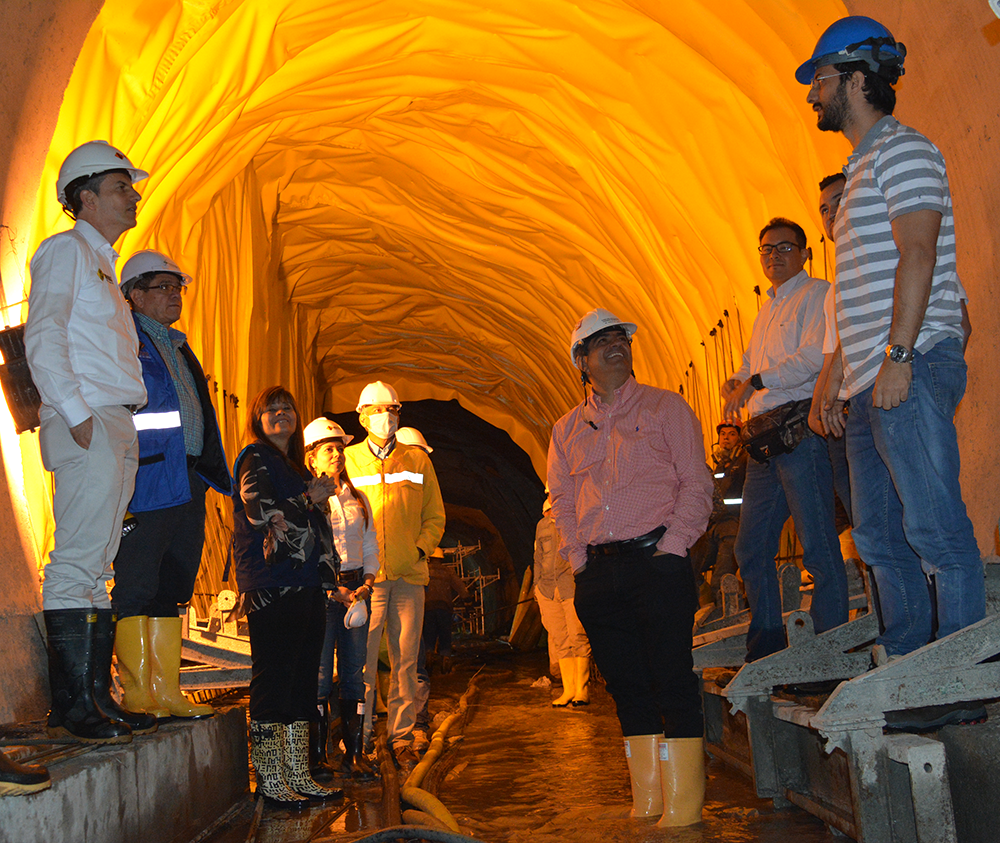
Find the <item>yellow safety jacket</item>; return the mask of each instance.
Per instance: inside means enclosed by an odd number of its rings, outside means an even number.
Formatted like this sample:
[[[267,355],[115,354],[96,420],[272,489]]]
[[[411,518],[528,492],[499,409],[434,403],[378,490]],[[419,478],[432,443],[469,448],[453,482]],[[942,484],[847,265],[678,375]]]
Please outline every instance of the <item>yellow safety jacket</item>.
[[[381,562],[376,581],[402,579],[415,585],[427,585],[429,578],[426,557],[439,545],[445,529],[445,511],[435,471],[428,455],[419,447],[397,443],[386,459],[382,461],[373,454],[366,440],[345,449],[346,470],[356,488],[363,489],[371,504],[378,538]]]

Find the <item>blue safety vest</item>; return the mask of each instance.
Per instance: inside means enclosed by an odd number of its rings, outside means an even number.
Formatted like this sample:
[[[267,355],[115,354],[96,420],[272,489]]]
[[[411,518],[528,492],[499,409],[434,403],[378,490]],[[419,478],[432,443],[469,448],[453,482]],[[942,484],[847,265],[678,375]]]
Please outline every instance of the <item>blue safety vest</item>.
[[[139,357],[148,398],[148,404],[133,417],[138,436],[139,462],[134,494],[129,506],[130,512],[143,512],[177,506],[191,500],[187,458],[178,395],[167,365],[133,313],[139,342]],[[207,383],[201,367],[186,343],[180,351],[192,372],[202,407],[205,433],[203,451],[195,469],[205,482],[220,493],[230,495],[232,487],[214,408],[208,396]]]

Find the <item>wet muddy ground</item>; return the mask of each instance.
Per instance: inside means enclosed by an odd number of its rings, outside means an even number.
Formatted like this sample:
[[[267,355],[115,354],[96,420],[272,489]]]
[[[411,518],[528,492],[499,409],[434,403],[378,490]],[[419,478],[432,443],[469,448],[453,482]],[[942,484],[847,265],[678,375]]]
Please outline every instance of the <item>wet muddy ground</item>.
[[[845,839],[811,815],[794,807],[776,812],[770,801],[756,798],[750,781],[713,758],[709,761],[704,823],[685,829],[657,829],[654,822],[629,819],[630,787],[621,734],[612,702],[600,683],[592,683],[591,706],[556,710],[549,704],[558,691],[531,686],[546,670],[545,653],[517,654],[493,646],[460,651],[449,676],[432,675],[431,714],[453,710],[472,676],[478,672],[478,694],[472,700],[461,737],[443,757],[434,791],[458,822],[463,833],[489,843],[636,843],[643,841],[677,841],[681,843],[826,843]],[[300,813],[264,809],[253,837],[249,836],[254,806],[250,800],[204,843],[236,843],[251,839],[261,843],[345,843],[373,833],[383,821],[378,786],[347,790],[347,800],[331,806],[314,807]]]

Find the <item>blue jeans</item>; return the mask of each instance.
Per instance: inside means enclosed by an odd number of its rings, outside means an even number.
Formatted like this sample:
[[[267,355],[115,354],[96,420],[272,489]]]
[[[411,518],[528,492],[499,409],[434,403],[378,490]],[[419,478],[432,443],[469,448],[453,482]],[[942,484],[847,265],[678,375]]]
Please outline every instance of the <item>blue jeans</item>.
[[[365,699],[364,671],[366,659],[369,624],[353,629],[345,629],[344,622],[348,607],[330,598],[326,608],[326,629],[320,663],[318,687],[318,701],[327,700],[332,693],[334,653],[337,652],[338,695],[340,699],[358,701]],[[353,589],[359,588],[364,574],[359,570],[356,576],[354,571],[344,572],[342,584],[346,587]]]
[[[826,439],[811,434],[790,453],[774,457],[765,465],[750,459],[748,464],[735,551],[751,611],[751,620],[747,637],[747,661],[754,661],[786,647],[775,558],[778,553],[782,528],[790,513],[803,549],[803,564],[815,581],[810,613],[817,633],[827,631],[848,621],[848,595],[846,574],[835,524],[832,469]]]
[[[932,632],[932,608],[927,576],[934,576],[939,638],[981,620],[985,614],[984,570],[972,526],[962,499],[959,478],[960,460],[953,414],[966,389],[966,365],[958,339],[943,340],[925,354],[917,354],[912,362],[913,376],[907,400],[891,411],[872,407],[873,386],[852,397],[847,429],[847,446],[851,475],[855,542],[865,562],[872,567],[877,582],[885,632],[879,639],[889,655],[907,654],[931,641]]]

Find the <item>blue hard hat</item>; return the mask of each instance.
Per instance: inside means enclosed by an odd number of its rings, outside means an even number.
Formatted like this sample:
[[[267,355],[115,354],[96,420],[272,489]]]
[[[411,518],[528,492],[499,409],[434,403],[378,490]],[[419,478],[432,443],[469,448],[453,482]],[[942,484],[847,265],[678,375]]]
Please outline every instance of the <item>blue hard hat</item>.
[[[874,72],[895,71],[902,75],[906,50],[904,45],[896,41],[889,30],[880,23],[871,18],[863,16],[850,16],[838,20],[826,29],[817,42],[811,58],[798,68],[795,75],[797,81],[806,85],[811,84],[817,67],[854,61],[864,61]]]

